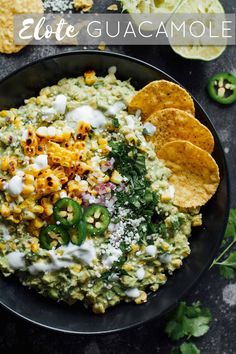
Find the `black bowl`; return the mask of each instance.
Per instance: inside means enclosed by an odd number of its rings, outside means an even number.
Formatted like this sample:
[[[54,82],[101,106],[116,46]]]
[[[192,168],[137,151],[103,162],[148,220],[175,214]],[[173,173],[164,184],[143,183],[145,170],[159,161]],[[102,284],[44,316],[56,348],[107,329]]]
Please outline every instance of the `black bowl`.
[[[155,294],[150,295],[147,303],[138,306],[132,303],[128,304],[123,303],[109,309],[105,315],[95,315],[80,304],[69,306],[65,304],[54,302],[39,295],[23,286],[14,277],[6,279],[0,276],[0,303],[16,314],[36,324],[60,331],[73,333],[88,334],[108,333],[132,327],[138,325],[162,315],[179,301],[199,279],[200,275],[209,267],[220,245],[224,232],[229,209],[229,184],[227,168],[223,150],[217,134],[212,124],[201,106],[195,100],[196,115],[202,123],[210,129],[215,139],[215,147],[213,155],[219,165],[221,177],[221,182],[217,192],[211,200],[202,208],[203,218],[203,227],[194,230],[191,239],[191,254],[185,261],[181,269],[174,272],[174,276],[170,276],[166,284]],[[87,68],[94,68],[98,74],[104,75],[109,67],[116,65],[119,79],[126,79],[131,78],[134,86],[139,89],[152,80],[164,79],[176,81],[169,76],[151,65],[127,56],[110,53],[93,51],[76,51],[58,55],[39,60],[16,71],[3,80],[0,84],[0,110],[21,105],[24,99],[36,95],[42,87],[55,84],[63,77],[75,77],[82,74]]]

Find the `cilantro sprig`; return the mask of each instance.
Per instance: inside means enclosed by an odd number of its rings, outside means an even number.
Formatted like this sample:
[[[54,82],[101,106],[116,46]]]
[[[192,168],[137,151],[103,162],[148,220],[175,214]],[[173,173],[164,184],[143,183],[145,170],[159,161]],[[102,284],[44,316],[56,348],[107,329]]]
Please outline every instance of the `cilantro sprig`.
[[[190,338],[203,336],[204,334],[208,332],[211,319],[212,318],[209,309],[205,308],[201,306],[200,302],[193,303],[192,305],[188,305],[184,302],[180,302],[176,310],[173,312],[166,325],[165,330],[168,336],[171,340],[176,341],[184,338],[189,342],[184,342],[179,346],[172,350],[171,354],[198,354],[201,352],[194,343],[188,341]]]
[[[178,340],[184,337],[188,339],[192,337],[199,337],[205,334],[209,329],[209,324],[211,320],[211,314],[209,310],[201,306],[199,302],[194,303],[189,307],[185,302],[181,302],[171,318],[167,324],[165,330],[170,339],[174,340]]]
[[[235,277],[236,265],[236,250],[233,250],[234,245],[235,247],[236,241],[236,209],[232,208],[230,211],[230,214],[225,234],[224,239],[222,243],[222,247],[223,249],[219,256],[215,259],[210,267],[210,269],[215,265],[219,267],[220,273],[224,278],[228,279],[232,279]]]

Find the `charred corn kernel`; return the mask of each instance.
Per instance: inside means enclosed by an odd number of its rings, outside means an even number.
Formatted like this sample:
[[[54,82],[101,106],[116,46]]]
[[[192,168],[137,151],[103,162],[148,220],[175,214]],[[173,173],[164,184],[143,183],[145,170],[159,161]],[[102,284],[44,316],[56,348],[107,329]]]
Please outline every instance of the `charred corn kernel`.
[[[179,259],[176,259],[172,260],[171,264],[176,268],[178,268],[182,265],[182,261]]]
[[[7,171],[9,164],[9,157],[2,157],[1,162],[1,167],[2,171]]]
[[[147,296],[146,292],[142,291],[140,291],[140,293],[139,297],[135,299],[135,303],[137,304],[141,304],[147,301]]]
[[[39,245],[35,243],[31,244],[31,251],[35,253],[36,252],[39,250]]]
[[[134,267],[130,264],[126,263],[128,264],[124,264],[122,267],[122,269],[127,270],[125,271],[130,271],[134,269]]]
[[[76,272],[79,273],[80,272],[82,267],[80,267],[82,266],[78,264],[73,266],[72,265],[71,269]]]
[[[9,207],[6,203],[3,203],[1,206],[1,207],[0,211],[2,216],[5,218],[9,217],[11,213],[11,211]]]
[[[183,252],[182,255],[185,259],[190,253],[190,252],[191,251],[187,250]]]
[[[9,194],[6,194],[5,197],[7,202],[12,202],[14,199],[14,197]]]
[[[28,165],[25,169],[24,171],[27,175],[31,175],[33,177],[37,177],[39,173],[39,170],[32,165]]]
[[[28,196],[28,195],[33,193],[35,189],[33,185],[24,185],[23,189],[21,193],[23,196]]]
[[[67,187],[69,193],[76,190],[76,191],[80,190],[80,185],[78,181],[73,180],[68,182]]]
[[[132,244],[131,247],[131,252],[134,253],[138,251],[139,251],[139,246],[136,244]]]
[[[97,80],[96,74],[94,70],[89,70],[85,72],[84,75],[85,83],[90,86],[91,85],[93,85]]]
[[[193,216],[192,221],[192,223],[191,223],[193,227],[201,226],[202,224],[202,215],[200,214]]]
[[[116,184],[120,184],[121,183],[123,179],[121,175],[120,175],[118,171],[114,170],[112,173],[110,180],[112,182]]]
[[[158,277],[159,280],[162,281],[166,281],[167,278],[166,278],[165,274],[159,274]]]
[[[161,202],[167,202],[171,200],[171,198],[169,194],[167,193],[163,193],[160,198]]]

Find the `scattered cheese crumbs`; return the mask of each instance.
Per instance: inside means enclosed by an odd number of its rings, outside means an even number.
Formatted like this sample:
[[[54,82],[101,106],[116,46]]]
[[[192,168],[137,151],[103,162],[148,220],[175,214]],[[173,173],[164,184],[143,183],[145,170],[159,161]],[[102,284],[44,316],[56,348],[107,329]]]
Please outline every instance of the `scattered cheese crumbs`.
[[[104,51],[106,47],[105,41],[104,43],[102,40],[98,46],[98,49],[102,51]]]
[[[112,11],[117,11],[118,9],[118,8],[117,4],[112,4],[108,6],[107,9],[107,10]]]
[[[226,286],[225,287],[223,290],[223,301],[230,306],[235,306],[236,304],[236,283],[234,284],[230,284]]]
[[[145,275],[145,271],[143,267],[139,267],[141,268],[138,268],[136,272],[136,277],[137,275],[138,280],[143,280]]]
[[[23,188],[22,176],[21,176],[15,175],[17,176],[12,177],[9,182],[8,185],[8,191],[10,195],[15,196],[19,195],[22,192]]]
[[[53,107],[57,113],[62,114],[64,114],[66,109],[67,99],[66,95],[60,94],[58,96],[57,94]]]
[[[75,10],[78,11],[89,12],[91,9],[93,5],[93,0],[74,0],[73,3]]]
[[[72,10],[73,8],[72,0],[44,0],[44,4],[43,2],[44,8],[46,10],[50,10],[54,12],[58,12],[63,13],[63,12],[68,10]]]
[[[157,251],[156,246],[152,245],[148,245],[150,246],[147,246],[145,250],[147,254],[151,256],[155,256]]]

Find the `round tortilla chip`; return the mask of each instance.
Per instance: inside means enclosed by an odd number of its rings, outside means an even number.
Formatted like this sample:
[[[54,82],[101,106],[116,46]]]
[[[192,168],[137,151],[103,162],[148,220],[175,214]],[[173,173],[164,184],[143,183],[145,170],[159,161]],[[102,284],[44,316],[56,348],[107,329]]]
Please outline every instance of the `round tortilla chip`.
[[[18,14],[37,13],[44,13],[43,4],[41,0],[11,0],[13,1],[5,0],[0,0],[0,10],[1,8],[0,17],[0,52],[8,54],[13,53],[19,52],[24,46],[14,44],[14,15]]]
[[[165,161],[165,165],[172,171],[169,181],[175,188],[174,203],[177,206],[185,208],[195,208],[203,205],[213,196],[217,189],[220,181],[219,169],[213,157],[207,152],[187,141],[180,140],[167,143],[160,149],[157,155],[159,158]]]
[[[152,141],[155,146],[156,151],[160,150],[163,145],[171,141],[178,140],[185,140],[189,141],[195,145],[212,154],[214,147],[214,139],[212,134],[207,127],[202,124],[195,118],[190,114],[184,111],[178,109],[172,108],[168,108],[153,113],[147,120],[149,122],[156,126],[156,131],[153,136],[148,137],[147,135],[147,140]]]
[[[155,112],[167,108],[176,108],[187,112],[193,115],[195,114],[194,104],[193,100],[186,90],[181,87],[175,83],[164,80],[160,80],[158,81],[154,81],[150,83],[143,88],[133,97],[128,106],[129,113],[134,113],[138,110],[141,110],[143,120],[146,120],[151,114]]]

